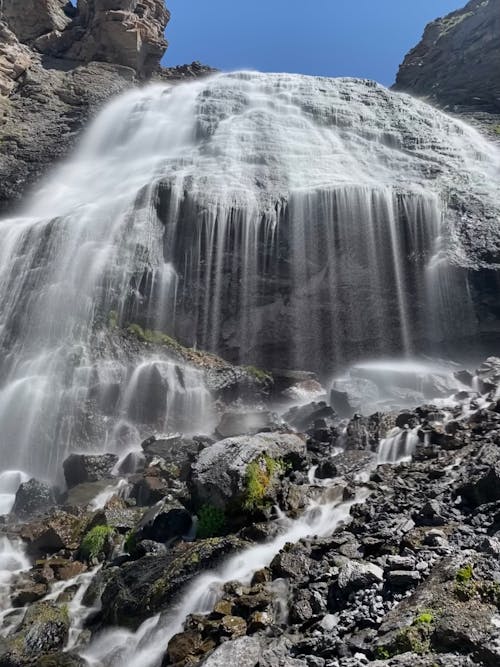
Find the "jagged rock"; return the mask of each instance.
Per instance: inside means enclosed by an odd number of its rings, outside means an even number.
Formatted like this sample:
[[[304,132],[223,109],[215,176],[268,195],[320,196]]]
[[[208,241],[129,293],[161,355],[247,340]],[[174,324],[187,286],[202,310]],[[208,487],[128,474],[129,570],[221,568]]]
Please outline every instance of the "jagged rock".
[[[71,22],[68,0],[3,0],[3,16],[10,28],[17,36],[20,41],[30,43],[42,35],[56,31],[63,31]]]
[[[305,456],[306,448],[304,440],[295,434],[274,432],[224,439],[202,450],[193,466],[193,473],[191,481],[192,492],[200,504],[207,503],[222,509],[241,500],[246,490],[248,466],[254,462],[262,460],[262,466],[268,466],[267,460],[295,462]],[[268,487],[262,489],[263,493],[262,500],[272,495],[277,471],[267,470]]]
[[[60,511],[56,511],[50,516],[39,521],[36,521],[23,525],[20,531],[20,535],[27,544],[27,549],[28,553],[40,556],[57,552],[62,549],[73,551],[77,549],[86,530],[88,518],[86,515],[77,517],[68,513]]]
[[[12,510],[13,514],[21,516],[27,516],[43,512],[56,504],[55,494],[53,487],[32,477],[32,479],[20,485],[16,493],[15,500]]]
[[[436,20],[427,25],[421,42],[408,53],[398,72],[395,88],[425,97],[451,110],[478,110],[500,113],[500,78],[499,74],[500,50],[500,0],[471,0],[465,7]]]
[[[111,478],[111,473],[118,460],[118,456],[111,454],[91,455],[93,454],[72,454],[63,462],[63,466],[66,483],[69,489],[81,484],[92,482],[96,482],[104,479]]]
[[[29,49],[23,45],[19,43],[14,33],[10,31],[4,23],[0,21],[0,96],[8,96],[14,88],[17,80],[21,77],[31,64],[32,60],[32,55]]]

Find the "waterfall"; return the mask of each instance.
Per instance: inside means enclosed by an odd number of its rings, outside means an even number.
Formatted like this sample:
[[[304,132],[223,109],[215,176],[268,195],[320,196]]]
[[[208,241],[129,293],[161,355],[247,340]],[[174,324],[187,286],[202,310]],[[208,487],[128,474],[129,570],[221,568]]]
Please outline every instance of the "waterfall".
[[[475,324],[464,272],[450,265],[463,251],[455,229],[474,196],[499,211],[499,195],[490,184],[498,179],[499,152],[473,130],[418,101],[366,81],[252,73],[225,74],[177,86],[155,85],[132,91],[112,102],[93,123],[72,159],[57,170],[16,217],[1,221],[0,278],[0,451],[4,469],[21,469],[41,477],[53,477],[69,450],[118,450],[149,428],[169,428],[170,417],[208,431],[210,396],[202,390],[203,378],[183,363],[142,351],[120,351],[114,336],[130,324],[167,332],[184,343],[226,354],[236,361],[319,368],[365,354],[405,353],[448,337],[474,336]],[[135,395],[152,385],[164,392],[153,400]],[[453,325],[458,319],[464,325],[460,334]]]

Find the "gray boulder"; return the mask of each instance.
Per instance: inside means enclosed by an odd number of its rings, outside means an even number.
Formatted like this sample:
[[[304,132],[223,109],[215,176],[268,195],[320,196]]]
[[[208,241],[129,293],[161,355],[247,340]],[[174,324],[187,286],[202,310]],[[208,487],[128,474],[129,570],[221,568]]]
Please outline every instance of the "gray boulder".
[[[12,509],[12,513],[19,516],[27,516],[43,512],[56,504],[54,489],[49,485],[34,478],[21,484],[16,493],[14,504]]]
[[[223,510],[245,494],[248,465],[264,457],[274,461],[291,460],[296,462],[304,457],[306,453],[306,445],[303,439],[295,434],[274,432],[255,435],[230,438],[222,440],[204,449],[193,466],[193,472],[191,482],[191,491],[199,504],[208,503]]]
[[[71,454],[63,463],[64,474],[68,490],[79,484],[90,482],[94,482],[111,477],[112,470],[118,461],[118,456],[109,453],[100,455],[94,454]]]

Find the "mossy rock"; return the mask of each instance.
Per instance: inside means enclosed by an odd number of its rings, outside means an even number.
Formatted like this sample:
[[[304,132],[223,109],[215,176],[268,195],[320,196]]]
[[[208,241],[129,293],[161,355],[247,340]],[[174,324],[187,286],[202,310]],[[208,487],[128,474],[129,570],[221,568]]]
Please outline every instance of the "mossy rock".
[[[106,625],[123,625],[127,627],[136,628],[145,619],[168,608],[184,586],[188,584],[196,575],[214,568],[229,555],[246,547],[248,543],[234,536],[198,540],[192,543],[181,543],[164,555],[147,555],[139,559],[107,571],[102,598],[103,619]]]
[[[88,562],[92,562],[101,560],[110,555],[113,547],[113,540],[115,532],[112,527],[105,525],[96,525],[85,534],[80,545],[79,552],[81,558]]]
[[[67,606],[59,605],[49,601],[40,601],[29,606],[18,631],[0,644],[0,664],[12,666],[32,664],[35,658],[52,654],[62,650],[68,639],[70,622]]]

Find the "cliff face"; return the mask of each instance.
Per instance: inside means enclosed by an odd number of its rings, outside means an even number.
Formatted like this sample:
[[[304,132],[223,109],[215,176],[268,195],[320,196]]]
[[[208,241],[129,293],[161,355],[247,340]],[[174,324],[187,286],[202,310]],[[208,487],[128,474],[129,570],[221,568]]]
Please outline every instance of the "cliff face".
[[[408,53],[398,72],[395,89],[421,96],[451,111],[465,112],[480,111],[491,113],[500,113],[500,0],[471,0],[464,8],[436,20],[428,25],[419,44]]]
[[[80,0],[77,7],[63,0],[4,0],[4,20],[20,41],[29,45],[37,52],[44,55],[87,63],[91,61],[102,61],[130,67],[141,77],[147,77],[156,69],[167,46],[164,34],[170,15],[162,0]]]
[[[79,0],[77,8],[64,0],[3,0],[3,14],[0,10],[0,213],[8,212],[25,195],[27,187],[37,182],[53,163],[70,152],[82,127],[108,99],[129,87],[152,78],[179,79],[201,75],[210,69],[197,64],[169,69],[160,68],[160,61],[167,45],[163,34],[170,16],[162,0]]]

